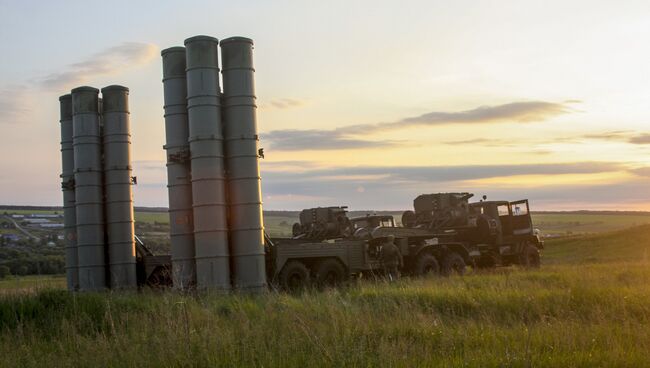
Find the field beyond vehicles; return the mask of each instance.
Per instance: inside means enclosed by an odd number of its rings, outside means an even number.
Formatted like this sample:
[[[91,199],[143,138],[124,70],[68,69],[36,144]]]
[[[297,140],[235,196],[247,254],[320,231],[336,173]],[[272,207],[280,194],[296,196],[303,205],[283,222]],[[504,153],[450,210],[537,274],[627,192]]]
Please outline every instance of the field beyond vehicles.
[[[296,366],[514,366],[644,366],[648,364],[647,352],[650,347],[650,263],[644,256],[650,248],[650,224],[610,233],[552,240],[548,242],[542,269],[533,271],[512,268],[451,278],[405,279],[393,284],[363,280],[347,288],[295,295],[272,292],[263,296],[184,295],[146,291],[139,293],[72,294],[44,286],[32,278],[25,288],[5,289],[0,298],[0,366],[212,366],[258,366],[273,367]]]

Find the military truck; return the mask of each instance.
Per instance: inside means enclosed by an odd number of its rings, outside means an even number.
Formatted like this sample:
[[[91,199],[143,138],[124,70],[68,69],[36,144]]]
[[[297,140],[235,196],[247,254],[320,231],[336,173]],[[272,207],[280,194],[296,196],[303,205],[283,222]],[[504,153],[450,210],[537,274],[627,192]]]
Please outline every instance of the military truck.
[[[353,277],[382,273],[382,265],[379,259],[381,246],[388,235],[372,233],[377,229],[387,228],[396,229],[392,216],[368,216],[350,220],[347,216],[346,207],[320,207],[302,210],[299,223],[294,224],[294,237],[269,239],[267,266],[269,279],[283,288],[291,289],[314,284],[320,286],[337,285]],[[410,236],[396,236],[395,243],[399,247],[404,259],[403,273],[419,276],[440,273],[447,275],[454,273],[463,273],[467,264],[473,264],[476,257],[480,256],[478,250],[463,242],[459,242],[444,234],[433,234],[424,231]]]
[[[396,236],[411,237],[419,237],[423,234],[440,235],[452,240],[468,244],[479,250],[480,256],[475,259],[475,266],[482,268],[517,264],[529,267],[540,267],[540,251],[544,245],[533,227],[528,200],[510,201],[486,201],[485,196],[482,201],[470,203],[473,194],[464,192],[462,193],[440,193],[419,195],[414,201],[414,211],[406,211],[402,216],[403,228],[382,227],[374,230],[374,235],[381,236],[392,233]]]

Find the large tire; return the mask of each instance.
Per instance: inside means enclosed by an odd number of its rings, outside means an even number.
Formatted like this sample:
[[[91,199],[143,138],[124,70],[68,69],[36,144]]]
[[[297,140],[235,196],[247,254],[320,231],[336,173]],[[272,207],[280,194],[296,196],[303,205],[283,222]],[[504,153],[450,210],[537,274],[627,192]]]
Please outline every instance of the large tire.
[[[415,263],[414,272],[415,276],[438,276],[440,272],[440,267],[438,262],[436,258],[431,253],[425,252],[419,255]]]
[[[466,264],[462,256],[455,252],[448,252],[443,259],[441,270],[441,274],[447,277],[453,274],[464,275],[466,268]]]
[[[527,244],[523,249],[522,253],[520,256],[520,263],[523,267],[528,268],[539,268],[541,264],[540,254],[538,248],[531,244]]]
[[[295,260],[291,260],[286,263],[278,276],[278,280],[281,287],[286,290],[293,291],[298,291],[309,287],[311,282],[309,269],[302,262]]]
[[[162,266],[158,266],[149,276],[146,281],[146,285],[154,289],[161,289],[172,286],[172,280],[171,273],[167,267]]]
[[[336,287],[342,285],[348,278],[348,274],[344,265],[336,259],[330,258],[319,261],[316,267],[316,282],[319,287]]]

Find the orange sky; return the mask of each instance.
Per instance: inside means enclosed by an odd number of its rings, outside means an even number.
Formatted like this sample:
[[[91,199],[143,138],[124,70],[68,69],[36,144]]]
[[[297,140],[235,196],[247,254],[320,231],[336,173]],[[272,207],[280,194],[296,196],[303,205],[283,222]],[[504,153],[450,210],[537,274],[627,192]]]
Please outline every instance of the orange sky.
[[[0,65],[0,204],[58,205],[61,201],[59,178],[58,96],[79,85],[123,84],[131,88],[134,168],[139,183],[135,190],[136,206],[166,206],[160,49],[181,44],[185,38],[200,33],[222,38],[238,35],[254,38],[260,132],[267,157],[262,164],[265,205],[269,210],[347,204],[353,209],[406,209],[418,193],[466,190],[495,199],[531,198],[534,209],[650,209],[650,119],[647,106],[650,95],[650,2],[626,1],[625,6],[607,1],[505,1],[496,3],[461,1],[451,3],[368,1],[311,4],[286,1],[220,5],[215,2],[189,2],[180,7],[171,3],[123,2],[97,3],[95,12],[102,17],[89,17],[73,4],[47,4],[28,2],[0,2],[0,39],[5,49]]]

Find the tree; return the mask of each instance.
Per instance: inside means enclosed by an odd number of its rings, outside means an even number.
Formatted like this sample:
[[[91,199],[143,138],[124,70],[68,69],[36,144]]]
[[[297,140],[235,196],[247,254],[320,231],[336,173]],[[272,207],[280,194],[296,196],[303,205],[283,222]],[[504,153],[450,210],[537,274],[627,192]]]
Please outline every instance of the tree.
[[[3,265],[1,266],[0,267],[0,279],[3,279],[10,275],[11,275],[11,273],[9,267]]]
[[[18,274],[23,276],[28,274],[29,270],[27,266],[26,265],[22,265],[18,267]]]

